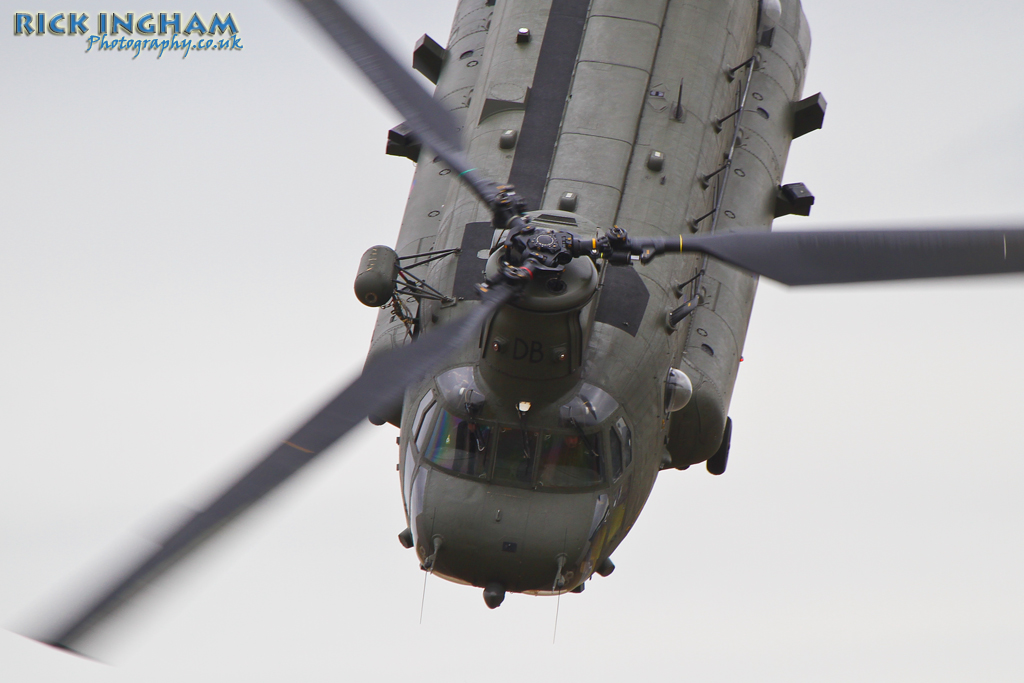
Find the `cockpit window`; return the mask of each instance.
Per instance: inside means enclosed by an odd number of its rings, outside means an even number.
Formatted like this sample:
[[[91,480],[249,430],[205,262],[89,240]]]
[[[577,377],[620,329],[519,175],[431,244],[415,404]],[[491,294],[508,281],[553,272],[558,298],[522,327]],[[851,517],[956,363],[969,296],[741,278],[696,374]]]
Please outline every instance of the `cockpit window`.
[[[599,483],[602,479],[602,465],[599,450],[600,435],[568,434],[546,434],[541,439],[538,482],[541,486],[552,487],[581,487]]]
[[[481,425],[452,415],[442,409],[422,457],[442,468],[470,476],[485,477],[488,470],[488,451],[490,443],[491,427]]]
[[[590,488],[606,479],[606,469],[611,469],[611,479],[617,479],[629,464],[630,455],[629,430],[621,419],[605,431],[593,431],[576,426],[576,431],[563,430],[553,432],[525,429],[519,425],[489,424],[450,413],[429,393],[419,404],[414,425],[414,439],[421,458],[437,467],[459,475],[490,480],[497,484],[548,489]],[[610,451],[608,464],[603,459],[605,449]]]
[[[618,478],[623,471],[623,457],[622,444],[618,429],[612,428],[609,432],[609,437],[610,455],[612,474],[613,479]]]
[[[613,431],[617,431],[621,438],[622,452],[622,459],[623,467],[626,468],[630,465],[632,457],[631,431],[623,419],[619,418],[616,423]]]
[[[519,428],[499,427],[495,461],[494,480],[499,481],[527,484],[531,483],[533,474],[533,466],[537,445],[537,433]]]
[[[433,397],[432,392],[427,394],[421,402],[414,425],[416,431],[415,440],[418,451],[422,454],[429,431],[430,423],[436,410],[437,403],[432,401]],[[429,409],[427,406],[429,401]]]

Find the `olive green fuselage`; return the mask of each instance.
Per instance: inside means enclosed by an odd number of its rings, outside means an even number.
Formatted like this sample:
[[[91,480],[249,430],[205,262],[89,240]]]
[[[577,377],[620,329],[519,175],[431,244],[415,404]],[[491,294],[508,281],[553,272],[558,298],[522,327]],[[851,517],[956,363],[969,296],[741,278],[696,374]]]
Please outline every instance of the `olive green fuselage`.
[[[709,459],[721,444],[757,282],[756,277],[697,254],[623,266],[577,259],[565,293],[536,288],[497,315],[439,374],[408,391],[400,421],[400,471],[406,510],[421,562],[432,556],[437,574],[477,586],[499,583],[512,592],[543,592],[580,585],[611,554],[636,520],[661,469],[686,467]],[[492,179],[513,184],[526,197],[534,224],[573,231],[587,239],[616,224],[635,236],[689,236],[714,232],[770,230],[791,138],[791,105],[800,98],[811,38],[798,0],[782,0],[782,17],[768,40],[760,30],[758,0],[500,0],[462,0],[458,7],[435,95],[458,118],[471,162]],[[482,282],[490,248],[500,237],[488,227],[489,211],[426,149],[421,151],[396,250],[400,256],[459,247],[462,251],[413,271],[452,301],[423,301],[417,312],[425,329],[462,315],[476,302],[464,285],[467,272]],[[382,307],[373,336],[370,356],[409,341],[406,324]],[[693,398],[679,411],[666,414],[665,381],[671,367],[688,375]],[[669,313],[696,296],[699,305],[673,328]]]

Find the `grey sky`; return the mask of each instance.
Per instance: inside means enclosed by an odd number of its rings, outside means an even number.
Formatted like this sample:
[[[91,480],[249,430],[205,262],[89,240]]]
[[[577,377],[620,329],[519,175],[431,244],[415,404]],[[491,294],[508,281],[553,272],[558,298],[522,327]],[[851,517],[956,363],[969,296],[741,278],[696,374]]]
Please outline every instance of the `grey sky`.
[[[562,677],[713,681],[1019,681],[1024,673],[1024,532],[1021,408],[1024,397],[1024,277],[967,282],[791,290],[766,282],[760,287],[731,413],[735,423],[730,471],[716,479],[700,468],[663,474],[636,528],[615,555],[617,573],[561,600],[558,643],[551,645],[555,600],[512,595],[497,612],[485,609],[478,590],[429,580],[423,625],[418,624],[423,575],[394,537],[404,527],[392,427],[364,428],[266,504],[165,588],[107,668],[0,631],[0,679],[15,681],[525,680]],[[374,317],[350,292],[358,256],[370,245],[394,241],[413,165],[382,153],[394,115],[291,7],[277,3],[83,3],[35,3],[32,11],[232,11],[245,47],[240,53],[173,55],[84,54],[84,38],[1,36],[0,61],[0,439],[6,452],[0,486],[0,623],[9,625],[130,539],[151,531],[233,472],[361,367]],[[817,2],[806,4],[814,41],[805,94],[823,91],[830,104],[824,128],[793,143],[786,179],[805,182],[818,197],[812,219],[780,219],[776,227],[1022,222],[1024,207],[1017,166],[1024,144],[1024,90],[1017,72],[1024,6],[1007,1]],[[423,31],[445,43],[454,3],[381,0],[361,5],[391,47],[406,54]],[[25,7],[3,0],[4,17]]]

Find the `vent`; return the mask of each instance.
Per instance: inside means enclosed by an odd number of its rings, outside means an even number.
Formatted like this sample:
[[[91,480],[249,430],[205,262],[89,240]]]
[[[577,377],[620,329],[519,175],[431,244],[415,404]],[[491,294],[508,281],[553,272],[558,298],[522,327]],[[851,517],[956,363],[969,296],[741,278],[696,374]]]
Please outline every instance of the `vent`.
[[[417,42],[413,52],[413,68],[422,74],[433,83],[437,85],[442,68],[446,52],[445,48],[441,46],[428,35],[424,34]]]
[[[570,216],[563,216],[548,214],[541,214],[532,219],[536,222],[541,222],[559,225],[574,226],[578,225],[576,219]]]
[[[820,92],[793,105],[792,138],[795,139],[822,127],[827,105],[825,99]]]

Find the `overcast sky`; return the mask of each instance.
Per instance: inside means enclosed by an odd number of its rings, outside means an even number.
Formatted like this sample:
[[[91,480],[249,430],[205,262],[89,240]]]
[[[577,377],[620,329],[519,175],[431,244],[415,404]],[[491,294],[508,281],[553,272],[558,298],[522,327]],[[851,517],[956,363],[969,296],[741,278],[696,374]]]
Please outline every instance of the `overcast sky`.
[[[242,522],[217,546],[159,590],[146,614],[121,629],[110,667],[61,653],[0,630],[0,679],[14,681],[242,681],[621,679],[716,681],[1019,681],[1024,675],[1024,473],[1021,408],[1024,398],[1024,277],[952,283],[851,286],[798,291],[762,282],[731,412],[735,424],[729,470],[717,479],[699,467],[663,473],[638,524],[615,555],[617,573],[561,600],[557,644],[551,645],[555,600],[512,595],[498,611],[486,610],[478,590],[430,579],[419,625],[423,573],[395,536],[404,527],[393,427],[363,428]],[[395,238],[414,166],[383,154],[386,131],[399,120],[289,5],[265,2],[168,4],[33,2],[33,11],[233,12],[244,48],[240,52],[177,55],[84,54],[85,38],[0,36],[0,444],[0,625],[17,626],[48,599],[140,536],[153,535],[184,504],[197,502],[360,369],[375,313],[356,302],[350,285],[362,251]],[[805,94],[822,91],[829,103],[824,129],[794,142],[785,182],[805,182],[818,198],[811,218],[778,220],[776,227],[1021,224],[1024,220],[1019,161],[1024,145],[1024,92],[1019,67],[1024,5],[1006,0],[815,1],[807,6],[814,42]],[[359,4],[390,47],[406,55],[424,31],[445,43],[454,1],[379,0]],[[2,0],[5,17],[26,6]]]

